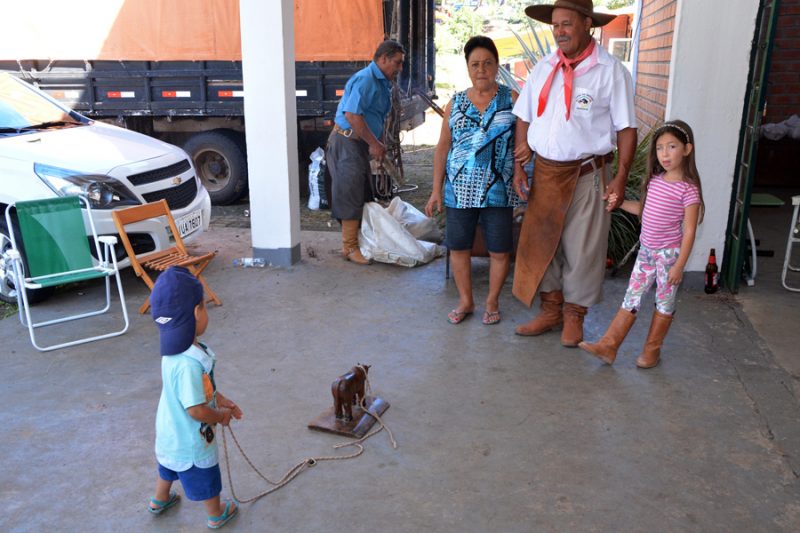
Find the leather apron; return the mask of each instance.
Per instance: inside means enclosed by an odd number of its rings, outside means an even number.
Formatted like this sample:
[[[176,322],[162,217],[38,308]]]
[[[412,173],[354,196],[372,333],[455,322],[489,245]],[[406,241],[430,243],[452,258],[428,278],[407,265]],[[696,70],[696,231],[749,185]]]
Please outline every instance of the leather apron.
[[[537,155],[534,166],[533,184],[531,188],[527,207],[523,220],[517,250],[512,292],[514,296],[527,306],[531,306],[543,277],[555,254],[561,238],[567,212],[572,202],[583,161],[560,162],[546,159]]]

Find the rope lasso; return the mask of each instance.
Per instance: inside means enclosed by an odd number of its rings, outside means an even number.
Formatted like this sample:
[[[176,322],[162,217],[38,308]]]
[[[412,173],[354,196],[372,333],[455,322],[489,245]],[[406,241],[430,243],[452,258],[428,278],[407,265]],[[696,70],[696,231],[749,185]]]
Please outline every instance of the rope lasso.
[[[387,171],[383,163],[379,163],[372,182],[373,186],[373,196],[376,201],[381,200],[386,200],[392,197],[394,188],[392,176]]]
[[[359,405],[365,413],[376,419],[380,427],[355,441],[339,443],[333,446],[334,450],[352,446],[358,447],[356,451],[348,455],[311,457],[304,459],[288,470],[284,476],[277,482],[270,479],[258,469],[244,451],[231,427],[222,426],[223,448],[225,460],[226,473],[232,496],[238,503],[251,503],[276,491],[286,485],[305,470],[323,461],[343,460],[350,459],[360,456],[365,449],[362,443],[384,429],[387,431],[393,448],[397,450],[397,444],[390,429],[384,423],[377,413],[369,411],[365,405],[365,398],[371,389],[366,370],[363,365],[355,365],[364,372],[365,380],[365,392],[359,400]],[[243,458],[257,475],[273,487],[262,492],[253,497],[246,499],[242,499],[237,496],[232,479],[228,449],[227,432],[230,432],[231,437]]]

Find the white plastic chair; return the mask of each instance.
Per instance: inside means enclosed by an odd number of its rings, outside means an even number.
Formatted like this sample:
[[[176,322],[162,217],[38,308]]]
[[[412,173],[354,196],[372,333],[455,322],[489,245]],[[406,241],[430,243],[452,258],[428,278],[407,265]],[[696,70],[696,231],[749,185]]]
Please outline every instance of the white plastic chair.
[[[800,266],[795,266],[791,265],[791,259],[792,249],[794,244],[800,242],[800,220],[797,215],[800,209],[800,195],[792,196],[793,213],[790,225],[788,238],[785,257],[782,272],[782,285],[788,290],[795,292],[800,292],[800,287],[794,287],[789,285],[786,278],[789,271],[796,272],[800,272]]]

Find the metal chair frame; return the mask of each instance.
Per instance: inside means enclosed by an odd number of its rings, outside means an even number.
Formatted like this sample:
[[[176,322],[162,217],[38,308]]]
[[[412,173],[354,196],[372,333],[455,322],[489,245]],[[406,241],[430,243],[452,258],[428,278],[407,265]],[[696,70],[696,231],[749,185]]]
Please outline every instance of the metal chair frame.
[[[12,247],[8,254],[12,266],[17,295],[19,319],[22,325],[28,328],[31,341],[36,350],[48,351],[117,336],[124,334],[128,330],[129,322],[125,299],[114,249],[117,239],[113,236],[98,237],[91,214],[91,207],[86,199],[81,197],[66,197],[79,199],[73,216],[81,218],[81,224],[86,227],[80,207],[82,203],[85,207],[92,238],[98,260],[92,259],[90,253],[82,259],[95,265],[90,267],[30,277],[25,275],[26,270],[15,235],[19,231],[22,238],[22,245],[26,243],[24,229],[13,223],[12,210],[30,204],[48,205],[57,202],[65,202],[64,198],[60,197],[49,200],[41,200],[11,204],[7,208],[5,214]],[[45,287],[104,277],[106,304],[100,309],[39,322],[34,322],[28,298],[27,291]],[[120,330],[108,333],[50,345],[40,345],[36,340],[35,329],[86,318],[106,313],[111,307],[110,277],[115,275],[125,327]],[[65,279],[65,283],[56,283],[61,279]],[[85,233],[80,238],[85,238]]]
[[[790,291],[796,292],[800,292],[800,287],[791,286],[787,281],[787,276],[788,272],[800,272],[800,266],[795,266],[791,264],[791,257],[793,245],[800,242],[800,219],[797,217],[800,209],[800,195],[792,196],[793,212],[788,237],[784,262],[783,264],[781,281],[784,288]],[[794,235],[797,231],[797,236]]]

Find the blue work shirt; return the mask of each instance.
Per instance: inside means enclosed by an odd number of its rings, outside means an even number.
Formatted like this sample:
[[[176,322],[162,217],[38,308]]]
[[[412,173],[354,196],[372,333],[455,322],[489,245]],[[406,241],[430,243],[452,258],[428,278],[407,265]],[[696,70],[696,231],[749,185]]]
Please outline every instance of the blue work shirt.
[[[362,115],[367,125],[376,138],[380,140],[383,134],[385,119],[391,108],[391,82],[387,79],[374,61],[366,67],[360,70],[349,79],[345,87],[344,94],[338,105],[335,120],[336,124],[343,129],[350,129],[351,125],[345,116],[345,112]]]

